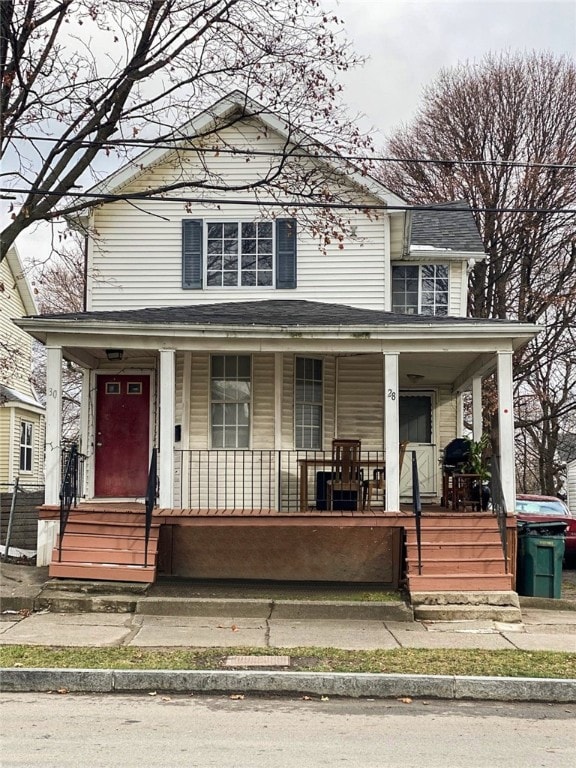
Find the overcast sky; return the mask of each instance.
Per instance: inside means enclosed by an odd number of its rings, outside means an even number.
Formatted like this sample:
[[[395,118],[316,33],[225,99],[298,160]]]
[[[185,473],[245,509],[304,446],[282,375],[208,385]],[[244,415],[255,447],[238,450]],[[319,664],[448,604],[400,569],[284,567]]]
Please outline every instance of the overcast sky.
[[[357,52],[369,60],[363,68],[345,76],[345,99],[352,115],[363,114],[362,129],[374,129],[374,141],[377,148],[382,147],[386,136],[396,127],[409,121],[415,113],[423,87],[432,81],[440,70],[467,60],[480,60],[487,52],[539,50],[576,57],[576,0],[321,0],[326,9],[335,8],[345,22],[345,29]],[[48,249],[49,243],[45,228],[41,226],[20,237],[18,244],[22,255]]]
[[[363,128],[376,128],[375,143],[383,144],[385,136],[402,123],[409,122],[415,113],[423,87],[430,82],[441,69],[466,61],[480,60],[487,52],[507,51],[544,51],[576,57],[576,0],[334,0],[356,51],[369,59],[362,69],[346,76],[346,101],[353,112],[360,112],[366,116]]]

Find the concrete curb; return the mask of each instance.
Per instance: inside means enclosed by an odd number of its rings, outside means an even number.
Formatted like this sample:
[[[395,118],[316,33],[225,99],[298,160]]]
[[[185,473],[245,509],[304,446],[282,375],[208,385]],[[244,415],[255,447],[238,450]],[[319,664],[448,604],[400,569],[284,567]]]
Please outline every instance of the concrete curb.
[[[387,698],[410,697],[444,699],[462,699],[504,701],[576,703],[576,680],[566,679],[475,677],[354,673],[316,673],[265,671],[210,671],[59,669],[8,668],[0,670],[0,687],[5,692],[43,692],[54,691],[108,693],[122,693],[152,691],[179,693],[243,693],[306,694],[320,696]]]

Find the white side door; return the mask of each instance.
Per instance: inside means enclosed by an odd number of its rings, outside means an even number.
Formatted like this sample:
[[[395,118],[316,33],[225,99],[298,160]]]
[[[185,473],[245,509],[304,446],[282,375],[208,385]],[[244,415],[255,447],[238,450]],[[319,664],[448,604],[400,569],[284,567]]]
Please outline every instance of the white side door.
[[[401,497],[407,497],[412,498],[412,456],[415,451],[419,480],[420,494],[424,496],[436,495],[437,489],[437,461],[434,430],[434,414],[435,398],[433,392],[409,392],[405,391],[400,393],[399,411],[400,429],[400,441],[408,440],[408,444],[401,472],[400,489]]]

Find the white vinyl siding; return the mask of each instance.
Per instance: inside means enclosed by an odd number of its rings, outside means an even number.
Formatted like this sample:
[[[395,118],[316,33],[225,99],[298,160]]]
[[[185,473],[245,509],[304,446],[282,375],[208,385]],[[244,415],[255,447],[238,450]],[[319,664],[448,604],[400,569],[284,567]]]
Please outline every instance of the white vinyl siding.
[[[263,298],[296,299],[342,303],[363,308],[384,309],[386,292],[384,263],[386,252],[384,213],[370,218],[361,212],[349,211],[345,214],[356,234],[339,243],[335,240],[324,247],[303,223],[298,226],[297,289],[266,289],[245,287],[236,292],[224,287],[196,291],[192,299],[189,291],[182,289],[182,219],[189,217],[184,203],[148,199],[135,206],[128,202],[120,201],[100,207],[93,213],[93,229],[97,234],[89,249],[90,255],[89,273],[94,275],[89,290],[88,309],[95,310],[147,307],[228,301],[246,301]],[[257,208],[234,203],[235,193],[218,193],[219,198],[227,197],[232,201],[229,205],[196,207],[193,218],[201,218],[204,223],[223,221],[255,221],[263,219]],[[246,164],[243,158],[223,153],[210,161],[214,170],[231,184],[246,183],[248,174],[270,162],[260,157]],[[227,144],[242,143],[262,149],[280,149],[282,142],[270,132],[263,139],[255,124],[244,124],[223,132]],[[178,163],[174,162],[147,171],[125,191],[140,191],[160,179],[170,182],[180,180],[183,172]],[[185,173],[196,174],[201,164],[194,165],[192,152],[185,156],[190,164]],[[279,209],[266,209],[264,214],[271,218],[286,215]],[[357,191],[358,199],[366,203],[374,201],[363,192]],[[241,198],[251,197],[247,191]]]
[[[362,440],[362,450],[382,450],[383,442],[383,355],[360,355],[337,358],[337,419],[336,436],[342,438],[353,438]]]

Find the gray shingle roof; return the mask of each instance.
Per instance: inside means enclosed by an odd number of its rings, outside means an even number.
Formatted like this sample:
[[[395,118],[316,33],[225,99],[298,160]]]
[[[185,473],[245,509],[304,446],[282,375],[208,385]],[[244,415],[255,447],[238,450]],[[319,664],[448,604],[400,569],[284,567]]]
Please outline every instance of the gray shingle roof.
[[[484,247],[472,213],[466,199],[442,204],[434,204],[433,208],[443,210],[413,210],[410,242],[410,246],[425,246],[461,252],[479,252],[484,253]],[[468,210],[451,210],[464,208]]]
[[[43,320],[50,319],[80,323],[100,322],[105,323],[168,324],[191,325],[223,325],[256,327],[341,326],[433,325],[457,324],[466,325],[509,323],[503,320],[415,315],[408,315],[340,305],[300,300],[278,300],[219,303],[123,310],[82,312],[36,316]]]

